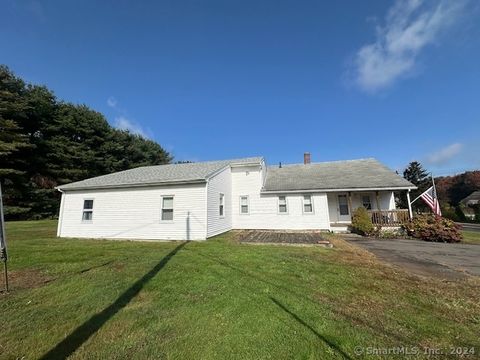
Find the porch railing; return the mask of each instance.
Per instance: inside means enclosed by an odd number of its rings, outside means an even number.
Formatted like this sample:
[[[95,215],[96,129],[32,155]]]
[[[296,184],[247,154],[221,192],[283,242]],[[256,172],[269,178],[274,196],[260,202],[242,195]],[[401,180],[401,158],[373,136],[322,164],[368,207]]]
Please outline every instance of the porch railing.
[[[374,225],[379,225],[387,227],[390,226],[400,226],[405,223],[409,221],[409,215],[408,210],[404,209],[398,209],[396,210],[372,210],[368,211],[371,216],[372,221]]]

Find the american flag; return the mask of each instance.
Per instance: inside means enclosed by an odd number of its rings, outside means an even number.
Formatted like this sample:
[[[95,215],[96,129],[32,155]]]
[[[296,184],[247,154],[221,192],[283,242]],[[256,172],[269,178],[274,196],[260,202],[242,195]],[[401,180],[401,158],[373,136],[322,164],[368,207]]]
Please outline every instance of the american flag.
[[[424,192],[420,196],[436,215],[441,216],[443,216],[442,215],[438,198],[436,192],[435,188],[436,187],[432,186]]]

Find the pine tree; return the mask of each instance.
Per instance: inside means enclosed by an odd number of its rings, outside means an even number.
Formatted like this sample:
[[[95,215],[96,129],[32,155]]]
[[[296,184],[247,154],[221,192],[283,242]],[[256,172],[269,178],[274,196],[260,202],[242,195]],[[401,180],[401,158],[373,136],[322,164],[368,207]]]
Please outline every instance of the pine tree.
[[[19,189],[20,185],[25,183],[26,171],[26,163],[19,158],[19,152],[23,149],[31,148],[28,137],[24,135],[21,127],[14,118],[25,117],[27,106],[21,95],[24,86],[23,82],[12,75],[8,68],[0,65],[0,180],[2,184],[4,203],[5,216],[24,214],[31,209],[18,199],[21,192]]]
[[[428,179],[429,174],[428,173],[418,161],[414,161],[409,163],[408,167],[404,170],[403,175],[403,177],[412,183],[417,186],[420,186],[424,184]]]
[[[415,198],[426,190],[430,186],[430,181],[429,174],[418,161],[414,161],[409,163],[409,164],[403,173],[403,177],[418,187],[418,189],[411,192],[412,199]],[[427,211],[427,207],[421,200],[417,200],[414,205],[418,209],[422,211]],[[403,198],[400,205],[403,207],[407,206],[406,202]]]
[[[5,215],[10,219],[51,217],[58,213],[60,195],[54,186],[135,167],[168,163],[172,160],[170,154],[155,142],[125,131],[112,128],[103,115],[83,105],[76,105],[59,101],[47,87],[28,84],[16,76],[5,66],[0,66],[0,180],[4,186]]]

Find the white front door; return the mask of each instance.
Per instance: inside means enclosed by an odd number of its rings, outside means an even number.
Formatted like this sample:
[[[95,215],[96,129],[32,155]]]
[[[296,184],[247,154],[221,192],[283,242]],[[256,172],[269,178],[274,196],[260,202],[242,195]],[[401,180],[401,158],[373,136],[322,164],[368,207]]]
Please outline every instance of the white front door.
[[[338,209],[337,207],[338,215],[338,221],[341,222],[347,222],[351,221],[349,205],[348,206],[348,201],[347,194],[338,194]]]

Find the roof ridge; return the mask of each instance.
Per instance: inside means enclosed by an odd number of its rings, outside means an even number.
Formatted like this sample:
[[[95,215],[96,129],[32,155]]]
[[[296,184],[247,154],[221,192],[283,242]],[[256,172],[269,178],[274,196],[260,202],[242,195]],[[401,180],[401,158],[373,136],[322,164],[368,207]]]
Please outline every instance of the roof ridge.
[[[312,165],[331,164],[337,163],[356,162],[362,161],[373,160],[379,162],[376,158],[372,157],[367,158],[352,159],[344,160],[338,160],[328,161],[316,162],[312,162],[309,164],[299,163],[281,164],[283,168],[284,167]],[[278,168],[278,165],[269,165],[268,167]]]

